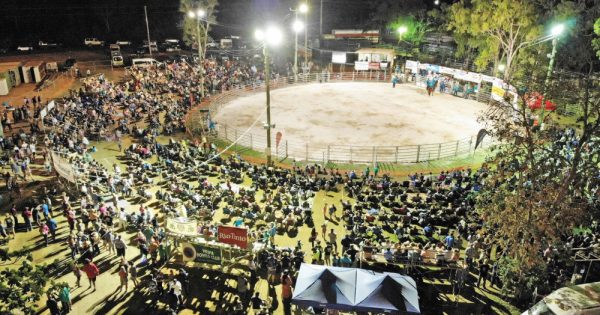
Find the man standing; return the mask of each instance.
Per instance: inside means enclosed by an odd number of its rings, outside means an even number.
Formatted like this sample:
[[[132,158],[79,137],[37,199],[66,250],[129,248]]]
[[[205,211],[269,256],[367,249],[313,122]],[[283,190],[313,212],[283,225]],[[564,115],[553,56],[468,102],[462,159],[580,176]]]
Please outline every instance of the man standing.
[[[57,222],[52,217],[48,217],[46,224],[47,224],[50,232],[52,234],[53,242],[57,241],[56,240]]]
[[[94,292],[96,289],[95,285],[96,279],[100,272],[98,268],[90,259],[86,259],[84,265],[82,269],[86,274],[88,278],[90,284],[89,288],[93,287]]]
[[[479,279],[478,277],[477,287],[479,287],[481,282],[483,281],[483,288],[487,287],[486,286],[486,280],[488,275],[489,269],[489,265],[487,261],[487,259],[483,259],[480,263],[479,268]]]
[[[292,286],[293,282],[287,270],[285,270],[282,275],[281,280],[281,289],[282,301],[284,313],[286,315],[291,315],[291,302],[292,298],[293,290]]]

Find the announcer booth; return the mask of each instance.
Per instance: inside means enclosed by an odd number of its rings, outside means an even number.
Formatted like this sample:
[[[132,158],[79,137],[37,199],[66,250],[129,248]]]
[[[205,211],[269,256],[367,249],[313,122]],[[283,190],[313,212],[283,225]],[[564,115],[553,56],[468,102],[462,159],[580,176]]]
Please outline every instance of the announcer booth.
[[[192,263],[196,266],[211,269],[215,268],[218,269],[238,263],[240,260],[248,257],[255,253],[264,249],[264,244],[258,242],[252,243],[248,243],[248,229],[222,225],[218,226],[217,235],[209,235],[201,232],[196,220],[183,217],[170,217],[166,219],[166,234],[174,246],[174,250],[179,252],[181,259],[176,259],[185,264]]]
[[[395,53],[393,49],[375,48],[363,48],[356,51],[358,59],[355,63],[355,70],[357,73],[358,78],[364,78],[386,80],[394,70],[394,63]]]

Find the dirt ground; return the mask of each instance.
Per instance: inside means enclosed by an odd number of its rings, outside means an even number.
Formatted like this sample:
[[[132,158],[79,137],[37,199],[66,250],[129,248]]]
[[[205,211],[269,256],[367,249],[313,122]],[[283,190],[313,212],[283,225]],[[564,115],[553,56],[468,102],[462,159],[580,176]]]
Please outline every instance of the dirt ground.
[[[477,121],[478,116],[487,106],[475,101],[437,93],[430,98],[424,89],[409,85],[398,85],[395,89],[388,83],[336,83],[314,84],[275,90],[271,92],[271,107],[272,123],[276,125],[273,133],[282,132],[284,140],[288,141],[291,147],[304,148],[305,143],[310,143],[312,148],[324,147],[328,145],[379,146],[398,146],[436,143],[454,141],[474,136],[482,126]],[[225,105],[214,118],[219,124],[237,128],[243,132],[265,111],[265,95],[260,93],[255,95],[239,98]],[[249,132],[262,138],[264,133],[262,122],[267,120],[264,114],[260,120]],[[297,153],[302,155],[304,151]]]

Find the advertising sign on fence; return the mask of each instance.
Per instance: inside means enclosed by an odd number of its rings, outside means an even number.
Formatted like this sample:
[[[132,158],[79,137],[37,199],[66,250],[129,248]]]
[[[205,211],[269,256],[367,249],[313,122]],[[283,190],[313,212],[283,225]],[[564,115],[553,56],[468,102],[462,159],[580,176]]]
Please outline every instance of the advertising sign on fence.
[[[358,62],[355,62],[355,70],[360,71],[369,70],[369,62],[360,61],[356,61]]]
[[[52,162],[53,160],[53,165],[56,171],[60,176],[64,178],[70,182],[75,183],[76,181],[76,175],[75,171],[70,163],[64,158],[55,152],[51,152]]]
[[[232,245],[237,246],[243,249],[247,248],[248,241],[247,236],[247,229],[243,228],[239,228],[227,226],[222,226],[218,226],[218,240],[219,242]]]
[[[380,63],[378,62],[369,62],[368,69],[371,70],[379,70],[380,68]]]
[[[169,217],[166,221],[166,230],[167,232],[185,236],[198,236],[197,225],[197,220],[192,220],[185,218],[177,218]]]
[[[341,52],[333,51],[332,54],[332,63],[337,64],[345,64],[346,62],[346,54],[345,52]]]
[[[217,247],[210,247],[202,244],[182,243],[183,261],[191,261],[199,263],[203,263],[214,264],[220,265],[222,261],[221,249]]]
[[[417,61],[407,60],[405,66],[406,69],[409,69],[413,72],[411,73],[416,73],[418,70],[419,62]]]

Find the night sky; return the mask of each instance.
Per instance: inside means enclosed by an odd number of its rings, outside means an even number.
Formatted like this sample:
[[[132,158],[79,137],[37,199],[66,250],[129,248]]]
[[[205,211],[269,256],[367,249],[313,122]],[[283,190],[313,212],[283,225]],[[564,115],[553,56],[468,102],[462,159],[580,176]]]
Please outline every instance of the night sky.
[[[84,37],[96,37],[108,41],[122,39],[141,41],[145,36],[145,28],[143,6],[147,4],[150,23],[151,36],[160,40],[166,38],[181,38],[181,22],[183,14],[179,10],[179,0],[106,0],[100,1],[78,0],[3,0],[0,13],[0,48],[25,43],[34,44],[40,39],[58,41],[68,45],[81,45]],[[294,15],[289,9],[298,5],[298,1],[288,0],[221,0],[217,17],[219,25],[215,26],[212,31],[213,37],[218,38],[229,35],[250,35],[256,27],[269,22],[282,25],[291,24]],[[357,0],[323,0],[324,32],[328,33],[333,28],[354,28],[366,26],[372,13],[372,9],[379,1]],[[309,25],[310,32],[317,32],[319,25],[319,0],[307,0],[310,6]],[[429,7],[433,7],[433,0],[422,0]],[[401,1],[399,0],[379,0],[383,1]]]

